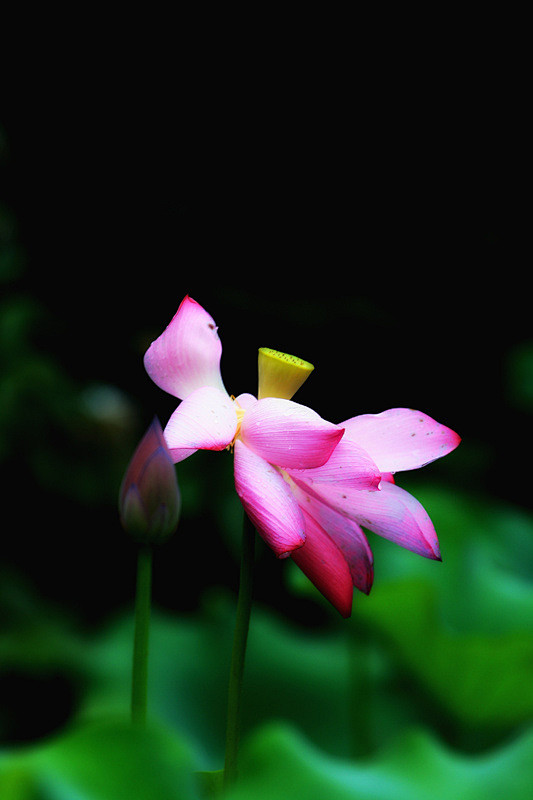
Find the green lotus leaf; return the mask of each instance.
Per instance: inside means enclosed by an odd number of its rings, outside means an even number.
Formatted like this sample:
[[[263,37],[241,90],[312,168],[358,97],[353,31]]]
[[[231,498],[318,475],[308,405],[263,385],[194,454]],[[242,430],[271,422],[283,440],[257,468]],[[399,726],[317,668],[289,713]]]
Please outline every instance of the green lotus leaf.
[[[194,774],[194,763],[188,747],[183,740],[168,729],[158,725],[151,725],[145,729],[133,726],[128,719],[117,719],[80,724],[50,740],[10,755],[6,754],[0,762],[0,797],[4,800],[122,800],[126,798],[149,800],[160,798],[167,800],[200,800],[198,781]]]
[[[283,724],[271,724],[254,733],[246,743],[242,753],[239,782],[223,796],[224,800],[339,800],[433,800],[498,800],[504,797],[514,800],[529,800],[533,778],[533,729],[505,746],[480,756],[467,757],[445,748],[424,731],[413,730],[397,740],[394,746],[366,762],[353,762],[328,756],[310,744],[299,732]]]

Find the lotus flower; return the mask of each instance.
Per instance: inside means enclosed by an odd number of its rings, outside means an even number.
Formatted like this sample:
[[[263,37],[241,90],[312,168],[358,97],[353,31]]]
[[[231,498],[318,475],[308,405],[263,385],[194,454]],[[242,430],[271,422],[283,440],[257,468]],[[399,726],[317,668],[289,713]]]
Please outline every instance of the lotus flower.
[[[458,436],[426,415],[407,409],[392,409],[377,415],[361,415],[338,425],[323,419],[317,412],[290,399],[314,368],[308,362],[264,348],[259,351],[259,389],[257,398],[250,393],[230,397],[223,384],[220,369],[222,347],[213,318],[195,301],[187,295],[166,329],[150,346],[144,357],[145,368],[155,384],[181,401],[163,432],[173,461],[178,463],[200,449],[234,451],[235,488],[245,510],[260,535],[279,558],[291,557],[344,618],[351,614],[353,586],[368,594],[373,581],[372,554],[361,525],[428,558],[440,559],[437,536],[423,507],[409,494],[395,485],[392,472],[419,467],[453,450],[460,441]]]

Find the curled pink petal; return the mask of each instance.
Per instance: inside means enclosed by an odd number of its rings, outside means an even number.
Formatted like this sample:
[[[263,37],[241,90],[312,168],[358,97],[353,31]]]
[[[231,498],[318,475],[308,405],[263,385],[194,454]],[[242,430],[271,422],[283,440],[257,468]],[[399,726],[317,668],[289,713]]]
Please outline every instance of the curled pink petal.
[[[203,387],[194,391],[183,400],[170,418],[164,432],[168,447],[175,464],[199,449],[214,450],[223,450],[233,441],[237,427],[237,416],[234,403],[226,393],[212,387]]]
[[[343,485],[348,485],[358,489],[377,490],[382,477],[381,473],[376,465],[364,449],[352,441],[347,441],[343,438],[338,444],[327,462],[321,466],[311,469],[294,471],[296,477],[300,476],[307,482],[313,483],[332,482]],[[288,470],[291,475],[293,470]]]
[[[431,559],[440,560],[439,544],[435,530],[427,513],[420,503],[410,494],[395,484],[383,480],[378,491],[359,491],[333,484],[315,484],[307,486],[301,482],[298,483],[310,494],[328,505],[336,511],[355,521],[360,525],[383,537],[392,541],[409,550]]]
[[[353,584],[349,568],[342,553],[335,543],[313,517],[303,511],[305,522],[306,541],[303,546],[291,554],[293,560],[316,587],[332,604],[345,619],[351,615],[353,596]]]
[[[301,487],[293,483],[292,490],[301,508],[314,518],[317,523],[321,526],[335,543],[342,553],[348,565],[354,587],[368,595],[373,583],[373,555],[363,530],[355,521],[344,516],[316,498],[310,495]]]
[[[343,435],[343,428],[323,419],[313,410],[307,407],[286,399],[268,397],[260,400],[247,411],[242,422],[240,433],[243,442],[251,449],[270,463],[284,468],[305,469],[321,466],[328,460]]]
[[[144,357],[145,369],[154,382],[165,391],[181,399],[202,386],[211,386],[225,392],[220,372],[220,362],[222,347],[214,320],[204,308],[187,295],[181,303],[177,312],[163,333],[151,344]]]
[[[297,502],[292,494],[289,486],[278,470],[250,449],[238,438],[235,443],[234,458],[234,470],[236,490],[246,512],[258,532],[279,558],[287,557],[296,549],[302,546],[305,540],[304,523],[303,517]]]
[[[393,408],[378,414],[365,414],[354,417],[342,423],[346,430],[345,438],[358,444],[367,451],[382,472],[392,472],[415,469],[447,454],[457,447],[461,440],[455,432],[423,413],[415,410],[403,408]]]

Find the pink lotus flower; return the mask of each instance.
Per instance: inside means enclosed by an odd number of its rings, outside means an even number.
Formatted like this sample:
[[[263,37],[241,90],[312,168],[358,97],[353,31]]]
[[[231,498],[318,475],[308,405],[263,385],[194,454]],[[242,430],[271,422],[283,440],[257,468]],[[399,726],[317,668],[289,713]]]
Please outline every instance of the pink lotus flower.
[[[200,449],[234,449],[234,474],[237,493],[255,528],[280,559],[289,556],[345,618],[351,614],[353,586],[368,594],[373,580],[373,557],[362,526],[428,558],[440,559],[437,537],[428,515],[414,497],[394,484],[392,472],[417,468],[452,451],[460,442],[458,435],[421,412],[405,409],[392,409],[376,415],[360,415],[337,425],[321,418],[315,411],[290,399],[312,369],[307,362],[270,351],[260,351],[260,381],[258,397],[244,393],[235,398],[227,394],[220,372],[221,344],[213,318],[195,301],[186,296],[166,330],[153,342],[144,357],[146,372],[159,387],[182,400],[163,431],[172,458],[176,464]]]

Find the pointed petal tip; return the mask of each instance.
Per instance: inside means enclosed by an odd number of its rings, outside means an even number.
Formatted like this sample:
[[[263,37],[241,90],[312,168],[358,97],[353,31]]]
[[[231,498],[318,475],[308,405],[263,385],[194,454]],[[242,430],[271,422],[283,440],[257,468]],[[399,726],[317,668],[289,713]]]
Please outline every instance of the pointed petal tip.
[[[348,606],[342,607],[337,607],[337,609],[341,616],[345,619],[347,619],[351,617],[352,613],[352,602],[350,602],[349,608]]]
[[[282,560],[286,559],[290,557],[301,548],[305,545],[306,538],[305,534],[301,533],[300,536],[300,541],[296,542],[288,549],[284,551],[276,551],[275,554],[276,558]]]
[[[461,438],[450,428],[441,424],[425,413],[410,408],[392,408],[378,414],[364,414],[347,420],[342,423],[346,428],[346,437],[355,441],[365,449],[384,474],[420,468],[448,454],[459,445]]]
[[[348,618],[351,614],[353,599],[353,581],[348,564],[342,552],[334,541],[309,513],[302,509],[305,526],[306,541],[305,546],[292,553],[293,560],[319,591],[333,606],[343,618]]]
[[[396,543],[400,546],[429,559],[440,560],[440,552],[437,536],[433,525],[423,506],[410,494],[396,485],[387,481],[382,481],[379,491],[359,491],[346,487],[330,484],[326,488],[314,484],[312,488],[306,486],[306,491],[339,513],[357,522],[360,526]]]
[[[367,596],[369,596],[373,586],[374,574],[372,566],[371,565],[368,571],[367,570],[366,578],[359,581],[355,587],[356,588]]]
[[[282,468],[293,469],[310,469],[324,465],[333,453],[344,433],[344,429],[323,419],[313,410],[305,406],[283,398],[266,397],[259,400],[249,409],[244,417],[240,431],[241,440],[260,456],[270,463]]]
[[[440,548],[439,544],[437,540],[431,542],[427,542],[428,550],[426,557],[432,560],[442,562],[442,557],[440,552]]]
[[[225,392],[220,372],[220,362],[222,347],[216,324],[210,314],[196,301],[186,295],[181,302],[178,309],[165,329],[150,345],[143,357],[144,366],[149,376],[161,389],[183,400],[197,388],[208,385],[216,387]]]
[[[293,471],[289,470],[289,474],[311,486],[315,484],[330,484],[350,486],[355,489],[374,491],[378,490],[382,477],[377,467],[364,450],[354,443],[340,439],[330,457],[325,464],[313,469]]]

